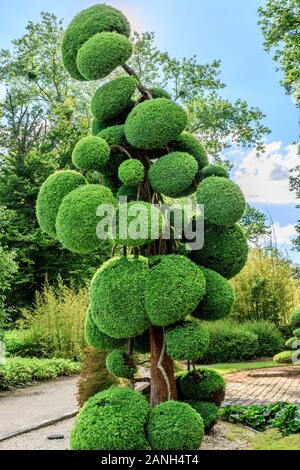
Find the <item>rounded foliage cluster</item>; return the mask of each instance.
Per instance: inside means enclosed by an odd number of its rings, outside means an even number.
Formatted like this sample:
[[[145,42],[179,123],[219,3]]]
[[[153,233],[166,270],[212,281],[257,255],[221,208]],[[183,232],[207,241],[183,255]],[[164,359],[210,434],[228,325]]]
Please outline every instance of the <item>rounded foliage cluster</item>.
[[[187,114],[180,106],[165,98],[159,98],[154,100],[148,100],[141,103],[134,108],[129,115],[125,123],[125,134],[128,141],[133,147],[144,149],[152,149],[166,146],[169,141],[176,138],[184,129],[187,124]]]
[[[89,137],[82,138],[76,145],[73,151],[72,160],[75,166],[80,169],[86,171],[92,170],[101,172],[107,163],[109,159],[110,150],[108,145],[106,141],[102,138],[95,136],[87,136]]]
[[[102,204],[108,204],[115,205],[116,201],[110,189],[99,185],[85,185],[74,190],[64,198],[59,208],[56,221],[56,229],[58,239],[64,248],[76,253],[87,253],[105,246],[106,241],[97,237],[97,225],[102,219],[96,215],[98,207]]]
[[[232,285],[222,276],[218,273],[209,269],[203,268],[206,281],[206,292],[203,298],[192,315],[198,318],[208,320],[218,320],[229,315],[234,305],[235,299],[235,294]]]
[[[300,327],[299,327],[295,329],[294,328],[293,333],[294,337],[298,338],[299,340],[300,338]]]
[[[114,31],[129,37],[130,33],[130,26],[125,16],[118,10],[110,6],[103,4],[98,4],[89,8],[82,10],[70,23],[64,35],[62,43],[62,53],[63,63],[65,68],[72,78],[79,80],[84,80],[84,78],[79,71],[76,64],[77,53],[83,44],[97,33],[100,33],[104,31]]]
[[[193,156],[182,152],[173,152],[160,158],[150,167],[148,174],[149,181],[155,192],[163,194],[170,197],[181,197],[195,191],[195,187],[192,184],[198,169],[198,164]]]
[[[107,450],[111,451],[130,450],[143,450],[148,447],[145,435],[144,428],[146,424],[149,412],[149,406],[145,398],[139,393],[124,387],[120,388],[114,387],[99,393],[95,395],[87,401],[79,413],[74,426],[71,432],[71,450]]]
[[[176,383],[179,397],[192,400],[199,401],[213,402],[219,407],[225,397],[225,380],[221,375],[212,369],[204,368],[200,368],[194,371],[188,371],[178,372],[176,375]]]
[[[88,345],[92,346],[97,349],[102,350],[110,350],[124,346],[124,341],[122,340],[112,338],[101,331],[98,327],[94,321],[91,308],[89,308],[86,317],[85,322],[85,326],[84,330],[85,340]]]
[[[103,264],[93,278],[90,290],[90,299],[94,321],[101,330],[114,338],[128,338],[140,335],[147,330],[150,325],[146,313],[144,303],[144,290],[146,281],[148,274],[148,263],[146,258],[140,257],[115,257]]]
[[[144,165],[139,160],[135,159],[131,159],[123,162],[120,166],[118,171],[118,175],[121,182],[125,185],[131,187],[137,187],[143,182],[144,178]]]
[[[198,184],[202,178],[202,174],[201,170],[208,164],[208,158],[207,153],[204,147],[195,136],[188,132],[184,132],[173,141],[168,143],[168,147],[172,148],[173,150],[188,153],[193,156],[196,160],[198,164],[198,170],[195,179]]]
[[[55,226],[57,214],[61,203],[65,196],[72,191],[80,186],[85,185],[86,181],[84,177],[79,173],[69,170],[62,171],[58,171],[49,176],[40,188],[37,200],[36,209],[36,214],[40,227],[49,235],[56,238],[56,230]]]
[[[187,400],[186,403],[187,403],[191,406],[199,413],[202,418],[204,423],[205,433],[209,433],[218,420],[218,406],[214,403],[210,402],[200,401]]]
[[[298,340],[295,336],[293,337],[288,339],[285,343],[286,348],[289,349],[293,349],[294,343]]]
[[[292,364],[293,362],[293,356],[295,353],[295,351],[284,351],[277,354],[273,357],[273,361],[279,364]]]
[[[227,178],[214,176],[213,177],[205,178],[198,187],[197,192],[197,202],[204,205],[205,217],[209,222],[218,225],[232,225],[240,220],[245,210],[246,202],[243,194],[239,186]]]
[[[130,202],[136,200],[137,196],[137,187],[127,186],[123,184],[119,187],[119,188],[116,195],[118,197],[116,198],[126,197],[128,202]]]
[[[113,145],[126,145],[127,143],[125,136],[125,125],[113,125],[115,126],[110,126],[104,129],[99,132],[98,136],[104,139],[110,146]]]
[[[150,258],[149,263],[151,267],[150,274],[146,280],[145,291],[145,302],[146,310],[152,324],[159,326],[167,326],[182,320],[188,315],[191,314],[205,293],[205,278],[201,269],[184,256],[178,255],[166,255]]]
[[[226,278],[229,279],[235,276],[242,270],[246,263],[248,255],[248,247],[247,240],[241,227],[237,224],[230,227],[219,226],[210,224],[206,224],[204,232],[204,244],[202,250],[195,250],[191,252],[191,257],[194,262],[200,265],[216,271]]]
[[[202,169],[202,176],[203,178],[207,178],[212,176],[216,176],[220,177],[229,178],[229,173],[226,167],[222,165],[216,164],[209,164]]]
[[[137,370],[132,357],[125,352],[121,350],[115,349],[107,356],[106,361],[106,366],[108,371],[113,375],[117,377],[130,379],[133,378]]]
[[[114,125],[106,128],[99,132],[98,137],[102,138],[107,142],[109,146],[124,146],[128,145],[125,137],[124,130],[125,125]],[[118,175],[118,169],[121,164],[128,158],[125,153],[117,149],[111,148],[109,160],[108,162],[102,170],[102,175],[109,176]]]
[[[91,105],[91,109],[94,116],[98,121],[103,122],[110,120],[118,116],[127,106],[135,90],[137,83],[136,78],[129,76],[122,76],[111,81],[99,88],[95,93],[92,99]]]
[[[201,417],[189,404],[171,400],[160,404],[151,410],[147,427],[147,436],[152,450],[198,450],[201,444],[204,434],[204,425]]]
[[[82,45],[77,54],[76,64],[81,75],[87,80],[99,80],[104,78],[112,72],[117,67],[124,64],[130,57],[132,53],[132,45],[129,39],[124,35],[114,32],[103,32],[95,34]]]
[[[167,91],[160,87],[154,87],[149,90],[151,94],[153,99],[161,98],[165,98],[171,100],[171,96]]]
[[[290,318],[290,325],[293,327],[291,328],[296,328],[300,327],[300,308],[293,312],[293,313]]]
[[[209,333],[198,321],[188,321],[173,327],[172,327],[167,331],[166,336],[167,352],[170,357],[175,360],[190,360],[195,361],[203,356],[208,348],[209,344]]]

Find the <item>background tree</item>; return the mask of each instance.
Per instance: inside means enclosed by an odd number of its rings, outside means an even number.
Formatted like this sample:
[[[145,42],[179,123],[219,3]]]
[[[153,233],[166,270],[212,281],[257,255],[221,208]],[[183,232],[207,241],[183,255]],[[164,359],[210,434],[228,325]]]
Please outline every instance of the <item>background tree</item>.
[[[240,222],[242,226],[249,241],[254,244],[258,246],[260,241],[261,237],[268,236],[271,234],[270,227],[267,223],[267,216],[263,213],[257,209],[247,204],[245,212]]]

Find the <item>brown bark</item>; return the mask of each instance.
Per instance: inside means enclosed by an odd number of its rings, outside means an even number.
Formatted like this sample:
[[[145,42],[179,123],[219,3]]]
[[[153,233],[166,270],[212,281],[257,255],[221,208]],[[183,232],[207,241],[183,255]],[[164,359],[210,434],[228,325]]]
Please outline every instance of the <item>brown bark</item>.
[[[151,390],[150,405],[153,407],[163,402],[171,399],[176,400],[177,396],[174,372],[173,361],[168,356],[165,351],[164,332],[163,328],[152,326],[150,329],[151,362]]]

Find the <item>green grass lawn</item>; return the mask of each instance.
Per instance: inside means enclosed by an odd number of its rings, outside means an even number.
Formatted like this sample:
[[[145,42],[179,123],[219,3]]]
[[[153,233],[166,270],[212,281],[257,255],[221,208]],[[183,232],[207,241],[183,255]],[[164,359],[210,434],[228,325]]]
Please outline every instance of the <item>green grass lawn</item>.
[[[212,368],[218,372],[223,375],[235,372],[238,372],[246,370],[266,368],[273,367],[283,366],[282,364],[278,364],[274,362],[270,359],[271,360],[260,361],[256,361],[236,363],[222,363],[212,364],[204,367]]]

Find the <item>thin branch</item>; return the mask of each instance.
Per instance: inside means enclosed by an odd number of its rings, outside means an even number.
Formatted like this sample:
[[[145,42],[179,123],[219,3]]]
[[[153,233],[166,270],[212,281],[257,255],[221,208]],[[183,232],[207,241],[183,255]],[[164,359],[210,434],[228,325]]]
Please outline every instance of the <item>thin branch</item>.
[[[171,398],[171,387],[169,379],[167,374],[165,370],[162,365],[164,357],[166,350],[166,348],[165,331],[163,327],[163,343],[161,351],[159,360],[157,364],[157,367],[161,372],[163,376],[165,382],[167,386],[168,394],[168,400],[172,399]]]

